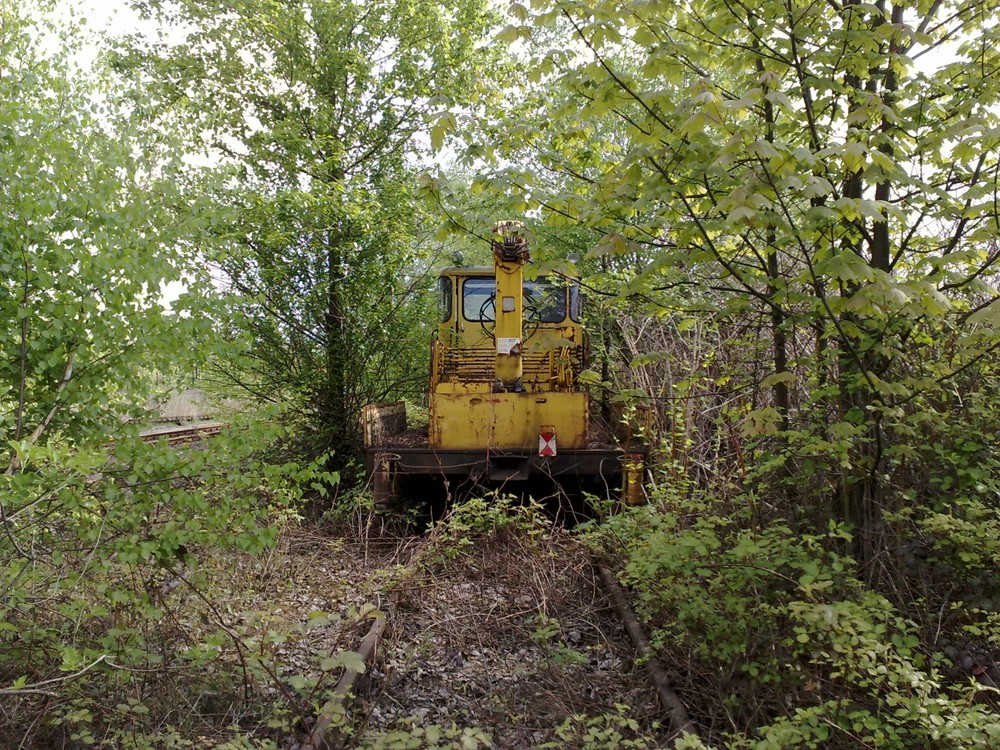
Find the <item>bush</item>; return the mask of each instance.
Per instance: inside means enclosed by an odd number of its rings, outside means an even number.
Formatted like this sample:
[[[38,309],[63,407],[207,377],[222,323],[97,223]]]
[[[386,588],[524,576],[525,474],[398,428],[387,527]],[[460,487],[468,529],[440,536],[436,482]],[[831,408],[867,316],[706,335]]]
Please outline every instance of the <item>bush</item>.
[[[4,733],[36,745],[53,736],[103,747],[142,746],[165,721],[179,731],[213,721],[246,701],[243,686],[248,677],[237,635],[208,623],[187,623],[183,612],[174,611],[170,591],[181,584],[213,606],[210,595],[200,592],[199,557],[222,556],[227,551],[256,554],[271,546],[282,524],[292,517],[302,495],[333,479],[315,465],[270,465],[260,459],[259,448],[282,438],[266,421],[256,426],[232,427],[212,441],[211,450],[194,447],[182,450],[125,436],[105,446],[26,446],[19,454],[19,471],[0,476],[5,524],[0,545],[0,686],[12,703]],[[182,716],[175,715],[178,694],[191,702]]]
[[[622,558],[621,579],[635,591],[638,613],[650,626],[655,644],[665,661],[687,676],[680,688],[698,725],[717,728],[710,739],[727,747],[772,750],[795,747],[968,748],[988,747],[1000,737],[1000,719],[986,698],[997,690],[982,683],[943,680],[938,668],[949,661],[895,605],[863,582],[853,560],[836,551],[851,536],[841,527],[833,524],[824,535],[803,535],[777,522],[757,528],[738,514],[718,512],[731,506],[704,500],[697,510],[690,501],[661,496],[658,503],[611,518],[597,536],[605,551]]]

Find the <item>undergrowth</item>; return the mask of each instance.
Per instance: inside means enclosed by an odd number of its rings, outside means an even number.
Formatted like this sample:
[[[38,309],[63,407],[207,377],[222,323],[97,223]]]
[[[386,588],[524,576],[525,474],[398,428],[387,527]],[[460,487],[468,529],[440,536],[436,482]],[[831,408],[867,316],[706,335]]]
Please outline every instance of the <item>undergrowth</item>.
[[[702,731],[703,739],[687,738],[678,747],[715,747],[778,750],[786,748],[988,748],[1000,745],[997,689],[987,668],[956,669],[956,650],[947,653],[941,645],[979,634],[995,649],[996,614],[927,596],[901,608],[890,591],[881,591],[867,582],[853,559],[844,552],[851,537],[845,528],[832,522],[823,534],[803,534],[781,520],[756,524],[750,497],[723,500],[705,492],[699,500],[660,490],[650,505],[611,517],[591,537],[606,553],[622,560],[620,577],[633,591],[640,615],[650,628],[658,655],[678,676],[677,688]],[[963,551],[950,551],[981,571],[993,571],[999,561],[993,545],[985,544]],[[936,616],[930,607],[962,611],[961,618]],[[954,512],[946,518],[952,526],[968,526]]]

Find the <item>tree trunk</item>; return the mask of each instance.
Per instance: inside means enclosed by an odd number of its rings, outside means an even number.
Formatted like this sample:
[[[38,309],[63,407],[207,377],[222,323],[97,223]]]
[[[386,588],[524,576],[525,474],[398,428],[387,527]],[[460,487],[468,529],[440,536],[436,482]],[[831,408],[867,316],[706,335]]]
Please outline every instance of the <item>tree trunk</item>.
[[[346,467],[354,448],[351,426],[351,411],[346,386],[350,339],[344,312],[343,293],[343,248],[346,232],[331,229],[326,236],[327,286],[327,295],[325,317],[326,377],[319,393],[320,403],[319,410],[323,423],[325,449],[332,452],[331,469],[340,470]]]

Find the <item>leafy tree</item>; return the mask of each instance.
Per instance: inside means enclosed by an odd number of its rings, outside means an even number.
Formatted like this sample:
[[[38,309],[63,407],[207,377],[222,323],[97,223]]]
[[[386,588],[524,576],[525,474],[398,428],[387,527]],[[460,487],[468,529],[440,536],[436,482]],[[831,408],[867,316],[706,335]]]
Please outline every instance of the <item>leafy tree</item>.
[[[424,288],[421,218],[412,190],[414,157],[427,145],[427,132],[437,145],[454,118],[452,109],[471,106],[485,91],[482,77],[495,52],[478,42],[490,19],[488,4],[477,0],[421,0],[417,2],[329,0],[271,3],[253,0],[236,4],[199,0],[137,2],[140,9],[178,25],[184,40],[167,48],[135,42],[132,53],[119,60],[121,70],[143,71],[161,106],[194,119],[214,153],[238,170],[228,193],[217,197],[233,209],[232,218],[220,231],[228,245],[219,265],[243,300],[236,324],[250,333],[251,386],[259,393],[290,397],[302,405],[315,438],[311,452],[333,451],[340,467],[357,447],[357,410],[366,400],[413,388],[424,362],[422,335],[418,360],[407,335],[424,309],[413,307],[414,291]]]
[[[491,162],[478,186],[516,192],[554,224],[569,224],[591,233],[589,284],[619,295],[616,325],[632,376],[665,405],[686,442],[695,421],[704,445],[670,445],[686,465],[652,490],[653,507],[611,519],[604,542],[619,560],[658,647],[674,665],[687,663],[684,697],[707,739],[725,747],[985,747],[995,740],[996,608],[998,451],[987,439],[999,415],[990,400],[996,381],[997,79],[996,4],[982,2],[832,3],[574,3],[557,1],[513,6],[507,39],[526,39],[537,84],[508,118],[469,144],[468,157]],[[677,746],[705,746],[692,738]]]
[[[14,3],[7,2],[0,37],[0,134],[0,181],[4,185],[0,243],[0,317],[12,323],[0,329],[0,429],[5,437],[3,465],[9,476],[17,473],[25,452],[36,445],[91,443],[118,429],[122,418],[143,412],[147,395],[143,373],[179,362],[180,342],[198,331],[200,317],[187,316],[159,305],[161,286],[185,277],[194,291],[200,282],[191,249],[200,224],[196,205],[179,212],[183,199],[175,186],[183,163],[154,140],[141,142],[148,153],[160,156],[156,164],[137,158],[138,134],[124,130],[112,133],[104,123],[115,114],[114,103],[94,90],[73,83],[74,72],[63,63],[41,56],[31,36],[40,33]]]
[[[625,293],[656,296],[667,308],[710,309],[759,315],[769,331],[771,371],[761,383],[772,395],[747,416],[746,433],[763,440],[789,477],[810,470],[835,487],[837,514],[853,524],[864,557],[876,555],[883,511],[897,506],[896,479],[912,472],[927,429],[941,429],[955,405],[947,395],[970,377],[984,377],[994,347],[998,211],[996,6],[986,2],[788,4],[763,0],[735,5],[710,1],[680,4],[550,2],[534,15],[515,3],[510,38],[561,29],[569,43],[543,47],[534,64],[548,86],[525,107],[564,125],[554,132],[522,118],[515,129],[517,146],[529,143],[547,178],[535,180],[527,169],[507,171],[555,216],[602,231],[593,253],[616,262],[633,254],[643,261]]]
[[[197,574],[182,569],[219,548],[258,552],[276,536],[275,520],[300,497],[303,485],[330,481],[316,466],[264,466],[256,451],[287,436],[266,423],[238,425],[208,450],[179,451],[140,439],[139,422],[154,391],[151,374],[173,369],[188,372],[216,348],[211,322],[218,314],[200,257],[193,250],[205,244],[212,219],[196,195],[184,192],[190,182],[179,141],[145,122],[130,120],[101,71],[87,77],[69,62],[81,43],[74,29],[30,19],[39,9],[11,0],[0,0],[0,318],[0,553],[0,734],[19,747],[87,744],[105,748],[180,742],[175,699],[189,709],[206,690],[237,693],[231,669],[202,669],[222,651],[210,635],[183,628],[163,585],[168,571],[197,593]],[[160,302],[162,284],[183,279],[188,290],[168,308]],[[246,649],[235,634],[228,642],[244,659]]]

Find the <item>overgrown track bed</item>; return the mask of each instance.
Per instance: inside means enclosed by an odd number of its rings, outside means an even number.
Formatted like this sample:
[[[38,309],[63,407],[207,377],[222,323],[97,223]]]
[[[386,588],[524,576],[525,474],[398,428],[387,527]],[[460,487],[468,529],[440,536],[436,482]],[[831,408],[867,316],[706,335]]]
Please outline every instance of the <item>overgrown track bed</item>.
[[[82,704],[91,712],[71,721],[40,725],[59,702],[45,695],[23,695],[0,711],[0,747],[71,747],[81,723],[101,748],[132,747],[121,738],[141,736],[148,747],[240,747],[268,750],[303,748],[346,672],[361,671],[341,712],[331,717],[327,739],[337,748],[602,748],[667,746],[666,717],[624,631],[601,588],[587,548],[574,533],[552,527],[541,512],[482,502],[459,506],[444,523],[422,535],[373,530],[382,520],[355,516],[323,529],[286,520],[274,544],[256,553],[191,544],[182,556],[138,562],[122,569],[156,612],[141,651],[114,652],[85,676],[101,699]],[[131,606],[108,610],[90,625],[99,635],[144,626]],[[357,652],[381,612],[386,626],[367,668],[360,670]]]
[[[606,732],[609,748],[619,746],[613,738],[637,740],[637,747],[663,747],[668,733],[664,714],[621,623],[602,590],[588,550],[568,533],[519,522],[487,529],[468,529],[453,521],[416,542],[409,540],[408,563],[397,568],[386,585],[388,625],[366,674],[354,685],[354,699],[346,727],[333,725],[330,747],[366,747],[368,741],[400,731],[443,731],[496,748],[580,747],[586,734]]]

